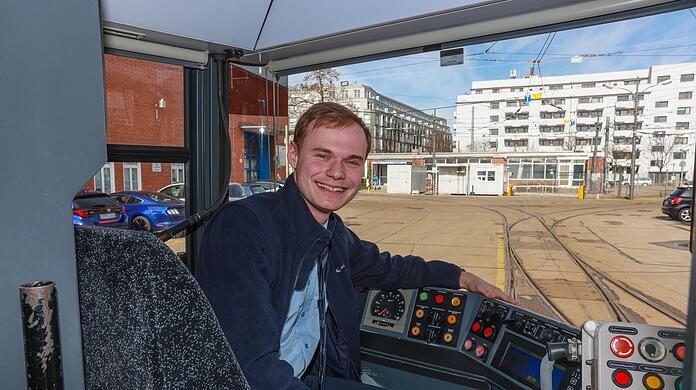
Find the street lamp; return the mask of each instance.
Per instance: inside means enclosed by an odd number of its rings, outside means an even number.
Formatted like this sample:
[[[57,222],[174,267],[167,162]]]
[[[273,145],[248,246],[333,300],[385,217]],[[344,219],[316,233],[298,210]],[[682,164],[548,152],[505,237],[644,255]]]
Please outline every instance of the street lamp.
[[[666,85],[671,83],[671,79],[660,83],[651,85],[639,92],[640,77],[636,77],[636,87],[635,92],[625,88],[612,86],[607,84],[602,85],[608,89],[612,89],[617,88],[628,92],[633,98],[634,105],[633,106],[633,117],[634,115],[632,134],[632,140],[631,171],[629,194],[629,199],[633,201],[635,193],[635,179],[636,141],[636,136],[638,113],[638,97],[640,93],[643,93],[653,87]]]

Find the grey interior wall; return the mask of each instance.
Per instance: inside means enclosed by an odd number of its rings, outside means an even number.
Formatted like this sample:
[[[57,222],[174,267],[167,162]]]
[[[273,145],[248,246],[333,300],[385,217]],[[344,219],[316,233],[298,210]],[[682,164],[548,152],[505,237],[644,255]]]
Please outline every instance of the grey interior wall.
[[[56,282],[59,307],[65,389],[83,389],[83,376],[74,244],[70,205],[73,196],[87,179],[99,169],[106,159],[104,91],[99,6],[97,1],[63,0],[57,2],[29,1],[0,1],[0,216],[0,353],[0,389],[26,388],[18,287],[22,283],[35,280],[51,280]]]

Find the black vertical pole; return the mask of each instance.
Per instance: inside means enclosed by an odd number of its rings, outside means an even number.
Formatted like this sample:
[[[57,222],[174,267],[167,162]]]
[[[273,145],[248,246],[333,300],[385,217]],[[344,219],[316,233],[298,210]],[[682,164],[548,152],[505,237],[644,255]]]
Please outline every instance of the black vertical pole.
[[[58,309],[55,284],[49,281],[39,281],[21,285],[19,290],[24,340],[25,360],[28,389],[54,389],[59,390],[63,389],[63,380],[62,363],[58,324]]]

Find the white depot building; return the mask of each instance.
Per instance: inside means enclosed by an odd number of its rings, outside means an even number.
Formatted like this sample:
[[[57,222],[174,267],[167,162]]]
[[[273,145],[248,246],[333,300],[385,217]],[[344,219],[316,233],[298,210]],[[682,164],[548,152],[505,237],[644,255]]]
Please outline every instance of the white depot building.
[[[453,138],[458,152],[530,152],[541,155],[562,152],[595,153],[602,164],[606,153],[608,167],[614,166],[617,173],[630,174],[632,142],[631,136],[635,134],[637,177],[650,177],[657,181],[678,179],[682,172],[689,179],[693,168],[696,120],[696,80],[696,62],[679,64],[656,65],[647,69],[562,76],[513,78],[507,79],[472,82],[471,93],[458,95]],[[512,174],[525,175],[521,170]]]

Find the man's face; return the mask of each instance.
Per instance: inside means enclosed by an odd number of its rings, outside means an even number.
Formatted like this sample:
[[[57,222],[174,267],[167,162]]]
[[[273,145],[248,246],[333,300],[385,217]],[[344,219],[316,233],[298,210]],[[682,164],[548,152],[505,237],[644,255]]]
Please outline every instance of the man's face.
[[[315,219],[320,223],[324,223],[331,212],[340,209],[355,197],[361,184],[367,148],[366,138],[362,128],[355,123],[346,127],[338,128],[320,126],[308,131],[304,139],[300,150],[294,142],[289,145],[288,155],[290,164],[295,170],[295,180],[299,189]]]

